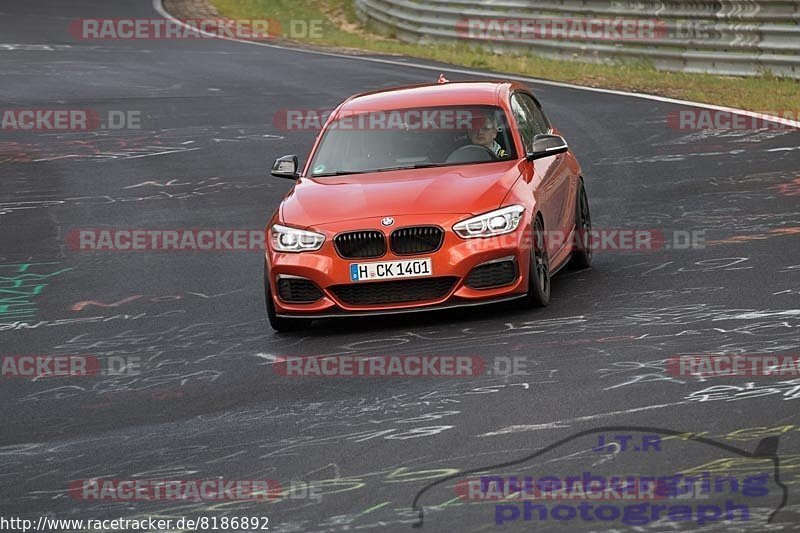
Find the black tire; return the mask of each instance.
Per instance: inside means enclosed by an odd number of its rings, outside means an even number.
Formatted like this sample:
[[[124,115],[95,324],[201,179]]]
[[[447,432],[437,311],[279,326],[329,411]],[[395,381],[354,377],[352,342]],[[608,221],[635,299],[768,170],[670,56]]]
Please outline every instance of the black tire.
[[[582,180],[579,180],[579,187],[576,196],[575,232],[575,245],[571,257],[571,266],[578,269],[585,269],[591,266],[592,259],[591,230],[592,230],[588,199]]]
[[[546,244],[544,230],[544,226],[540,218],[536,216],[532,230],[532,240],[531,257],[529,269],[528,291],[525,303],[530,307],[543,307],[548,305],[550,300],[550,284],[549,256]]]
[[[264,284],[265,300],[268,319],[271,327],[278,332],[285,332],[296,331],[306,329],[311,326],[311,320],[298,318],[288,318],[278,317],[276,311],[272,297],[270,287],[268,274],[265,266],[264,277]]]

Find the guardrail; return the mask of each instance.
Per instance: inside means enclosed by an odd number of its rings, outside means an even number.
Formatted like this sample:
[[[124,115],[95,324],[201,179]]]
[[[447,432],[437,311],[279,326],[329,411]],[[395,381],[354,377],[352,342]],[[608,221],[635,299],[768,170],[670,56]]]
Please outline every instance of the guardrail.
[[[383,33],[390,33],[407,42],[430,44],[443,41],[472,43],[495,52],[530,53],[546,57],[597,62],[645,59],[661,70],[747,76],[770,72],[776,75],[800,79],[800,1],[788,0],[655,1],[593,0],[427,0],[423,3],[410,0],[355,0],[356,12],[365,24]],[[627,28],[624,34],[616,30]]]

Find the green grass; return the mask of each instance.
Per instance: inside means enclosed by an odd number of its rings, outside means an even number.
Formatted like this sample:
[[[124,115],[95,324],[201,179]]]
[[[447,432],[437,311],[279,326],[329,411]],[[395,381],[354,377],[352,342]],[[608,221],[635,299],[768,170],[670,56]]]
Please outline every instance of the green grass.
[[[499,55],[471,47],[464,43],[425,46],[405,43],[393,38],[376,34],[363,27],[356,18],[353,0],[211,0],[223,16],[231,18],[276,18],[281,21],[298,20],[323,20],[322,38],[304,38],[297,41],[321,46],[362,50],[436,60],[456,65],[595,87],[633,91],[758,111],[777,110],[797,110],[800,105],[800,81],[767,75],[746,78],[656,71],[653,67],[643,63],[599,64],[554,60],[530,55]]]

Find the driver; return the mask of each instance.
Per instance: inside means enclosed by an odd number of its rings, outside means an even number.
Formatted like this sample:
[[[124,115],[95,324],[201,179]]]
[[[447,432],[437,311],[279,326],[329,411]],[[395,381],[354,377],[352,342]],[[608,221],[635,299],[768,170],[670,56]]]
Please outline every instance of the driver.
[[[498,159],[507,157],[507,153],[495,139],[499,130],[496,117],[490,113],[484,113],[482,119],[477,120],[469,131],[468,135],[472,144],[484,146],[490,149]]]

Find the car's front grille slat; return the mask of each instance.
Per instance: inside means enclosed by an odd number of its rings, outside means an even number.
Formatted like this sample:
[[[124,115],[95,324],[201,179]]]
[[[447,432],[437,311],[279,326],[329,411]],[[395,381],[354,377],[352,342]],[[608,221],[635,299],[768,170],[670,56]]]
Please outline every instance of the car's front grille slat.
[[[434,226],[422,226],[418,227],[399,228],[392,233],[390,238],[392,251],[397,255],[413,255],[433,252],[441,246],[445,234],[441,228]]]
[[[417,301],[438,300],[448,295],[457,281],[456,277],[431,277],[403,280],[397,280],[377,282],[368,282],[334,286],[329,289],[336,298],[345,304],[354,306],[367,305],[382,305],[404,303]]]
[[[356,231],[339,234],[335,237],[334,243],[338,253],[344,258],[351,259],[374,258],[382,256],[386,253],[386,245],[383,233],[376,231],[364,230],[366,231]]]

